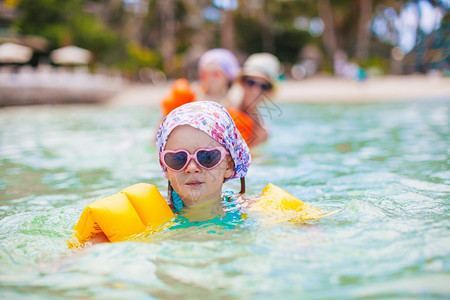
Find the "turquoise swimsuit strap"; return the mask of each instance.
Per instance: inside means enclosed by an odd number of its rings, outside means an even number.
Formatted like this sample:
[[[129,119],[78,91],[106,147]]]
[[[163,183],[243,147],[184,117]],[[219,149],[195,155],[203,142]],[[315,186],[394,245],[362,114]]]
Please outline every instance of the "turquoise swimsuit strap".
[[[180,211],[182,209],[183,205],[183,203],[180,197],[175,191],[173,188],[172,193],[172,198],[173,206],[175,211]]]

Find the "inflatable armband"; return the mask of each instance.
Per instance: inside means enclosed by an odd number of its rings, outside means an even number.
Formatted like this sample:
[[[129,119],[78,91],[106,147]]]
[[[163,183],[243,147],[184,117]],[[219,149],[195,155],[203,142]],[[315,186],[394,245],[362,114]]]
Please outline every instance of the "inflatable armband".
[[[267,218],[270,222],[274,224],[286,221],[296,224],[297,223],[301,223],[307,221],[313,221],[339,212],[339,210],[328,212],[315,208],[305,203],[277,186],[269,183],[263,190],[261,196],[254,204],[249,207],[249,211],[261,212],[263,216]]]
[[[163,99],[161,104],[162,110],[164,116],[168,115],[172,110],[184,104],[194,101],[195,97],[194,93],[191,89],[189,83],[186,79],[182,78],[175,81],[172,86],[171,90],[167,96]]]
[[[68,243],[69,248],[79,247],[97,235],[103,232],[111,243],[125,240],[132,235],[143,232],[149,227],[156,229],[173,218],[175,216],[155,185],[140,183],[128,187],[116,194],[108,197],[97,200],[86,207],[74,229],[74,236]]]
[[[249,116],[245,113],[239,110],[232,108],[228,108],[227,110],[231,117],[235,123],[237,128],[244,139],[249,146],[251,143],[252,135],[254,124],[254,123],[250,116]]]

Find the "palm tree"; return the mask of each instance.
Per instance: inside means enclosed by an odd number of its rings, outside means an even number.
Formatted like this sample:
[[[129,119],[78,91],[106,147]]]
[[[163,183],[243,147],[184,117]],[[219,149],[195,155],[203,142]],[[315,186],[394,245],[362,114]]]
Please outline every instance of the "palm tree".
[[[357,38],[356,42],[355,57],[358,60],[367,60],[369,55],[370,30],[370,26],[372,10],[372,0],[359,0],[359,17]]]
[[[175,6],[173,0],[165,0],[163,1],[158,1],[158,8],[161,18],[161,50],[163,62],[165,73],[169,76],[173,76],[175,71],[175,45],[176,41],[175,36]]]

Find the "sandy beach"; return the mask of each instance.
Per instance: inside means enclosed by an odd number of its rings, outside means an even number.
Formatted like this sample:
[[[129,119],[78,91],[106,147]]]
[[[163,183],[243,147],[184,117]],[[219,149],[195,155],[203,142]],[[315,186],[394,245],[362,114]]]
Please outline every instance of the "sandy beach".
[[[278,94],[275,101],[282,102],[309,103],[369,103],[399,101],[413,101],[422,100],[426,101],[438,99],[450,99],[450,77],[419,75],[409,75],[407,76],[387,76],[374,78],[370,78],[362,82],[358,82],[353,80],[328,76],[318,76],[299,81],[289,80],[280,82]],[[163,97],[167,94],[173,81],[170,81],[162,85],[140,84],[129,84],[120,92],[114,96],[108,101],[110,105],[129,106],[158,105]]]

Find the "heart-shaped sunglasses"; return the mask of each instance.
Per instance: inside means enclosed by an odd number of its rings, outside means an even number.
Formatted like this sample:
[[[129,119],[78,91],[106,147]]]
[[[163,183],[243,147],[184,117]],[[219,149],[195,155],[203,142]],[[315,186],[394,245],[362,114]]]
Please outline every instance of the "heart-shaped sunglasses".
[[[185,149],[175,150],[165,150],[160,153],[160,160],[163,165],[169,169],[175,172],[180,172],[185,169],[191,160],[192,158],[200,166],[205,169],[209,170],[213,169],[219,165],[224,159],[226,155],[230,155],[228,151],[221,147],[214,148],[200,148],[196,150],[193,155]]]

